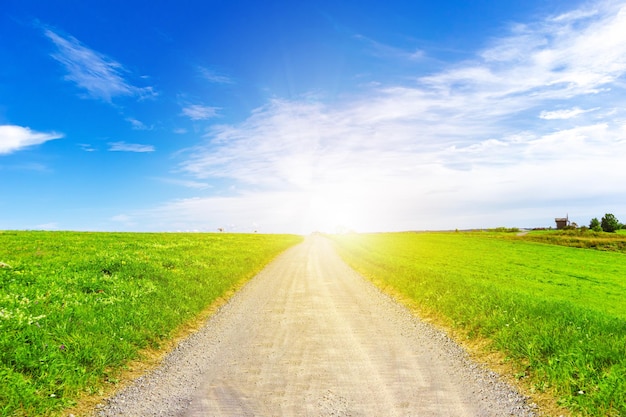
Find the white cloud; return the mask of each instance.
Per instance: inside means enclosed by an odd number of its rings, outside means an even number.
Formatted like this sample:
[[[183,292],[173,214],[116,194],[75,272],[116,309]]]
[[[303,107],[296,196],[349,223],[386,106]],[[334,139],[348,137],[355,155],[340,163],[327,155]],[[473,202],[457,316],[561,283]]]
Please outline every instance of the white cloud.
[[[228,195],[175,201],[143,215],[182,227],[193,221],[218,227],[217,223],[258,224],[261,230],[303,232],[340,226],[365,231],[499,226],[550,226],[554,217],[577,211],[590,211],[598,204],[626,204],[626,195],[617,192],[626,181],[626,172],[620,169],[626,149],[626,117],[623,81],[626,70],[626,8],[600,2],[594,14],[576,10],[565,16],[513,27],[511,33],[478,52],[473,60],[455,64],[440,72],[419,78],[415,84],[379,86],[331,105],[312,100],[273,100],[255,111],[246,121],[235,125],[214,126],[208,134],[206,143],[192,149],[180,169],[198,179],[216,178],[235,185]],[[549,111],[545,108],[567,109]]]
[[[68,73],[65,78],[86,90],[91,98],[100,99],[110,103],[112,98],[118,96],[132,96],[140,98],[154,97],[156,93],[152,87],[138,87],[130,83],[123,75],[128,72],[120,63],[104,55],[85,46],[73,36],[63,36],[49,29],[45,29],[44,34],[57,46],[57,52],[51,55],[56,60],[64,66]]]
[[[541,119],[550,120],[565,120],[569,119],[574,118],[582,114],[596,110],[596,109],[583,110],[578,107],[573,107],[575,108],[569,109],[550,111],[542,111],[539,116]]]
[[[425,58],[426,56],[425,50],[417,49],[412,52],[408,53],[408,55],[407,55],[410,60],[421,60]]]
[[[510,35],[494,41],[490,47],[480,53],[476,60],[432,76],[423,78],[423,82],[434,90],[451,98],[470,98],[474,100],[474,106],[495,105],[508,112],[526,108],[544,100],[567,99],[588,94],[595,94],[621,77],[626,69],[626,43],[623,29],[626,25],[626,10],[622,5],[618,6],[603,3],[604,9],[599,9],[593,19],[585,19],[574,25],[568,20],[548,20],[531,24],[515,26]]]
[[[596,16],[598,14],[598,10],[595,8],[584,8],[587,6],[583,6],[583,8],[564,13],[553,18],[552,20],[556,22],[575,22],[579,20]]]
[[[134,144],[121,141],[122,142],[113,142],[109,143],[109,151],[135,152],[138,153],[154,152],[155,150],[154,146],[150,145]]]
[[[181,202],[169,207],[173,213],[189,203],[206,217],[195,217],[202,221],[230,216],[236,224],[254,220],[257,224],[278,227],[272,213],[291,208],[282,218],[293,226],[292,231],[303,232],[319,229],[332,230],[339,226],[365,231],[425,228],[475,227],[480,213],[485,213],[479,226],[511,224],[508,213],[527,206],[529,214],[534,206],[573,196],[588,196],[598,192],[611,194],[626,178],[619,169],[626,144],[622,141],[624,130],[615,125],[598,124],[541,134],[524,133],[479,141],[461,141],[458,136],[438,136],[437,132],[428,132],[427,123],[408,124],[400,121],[363,124],[352,109],[330,114],[323,106],[284,102],[274,102],[237,128],[224,126],[213,129],[211,145],[193,150],[194,154],[185,163],[182,168],[200,178],[222,178],[236,180],[243,192],[232,194],[230,198],[205,199]],[[222,212],[215,213],[216,207],[230,207]],[[239,210],[230,210],[236,204]],[[243,213],[248,206],[247,218]]]
[[[9,154],[23,149],[27,147],[44,143],[48,141],[63,138],[63,134],[55,132],[46,132],[48,133],[34,131],[27,127],[12,125],[0,125],[0,154]]]
[[[376,57],[386,59],[384,58],[399,59],[413,61],[422,61],[426,56],[425,50],[419,49],[414,49],[410,51],[380,42],[363,35],[355,34],[353,37],[367,46],[371,54]]]
[[[88,152],[94,152],[97,150],[89,144],[78,144],[78,145],[83,151]]]
[[[180,186],[188,188],[199,189],[206,189],[211,187],[211,185],[205,182],[194,181],[190,180],[185,180],[169,178],[154,178],[157,180],[164,183]]]
[[[203,78],[207,80],[212,83],[221,84],[232,84],[235,82],[230,77],[220,74],[212,70],[208,69],[204,67],[199,67],[199,70]]]
[[[144,123],[136,119],[129,117],[125,119],[131,124],[131,125],[134,130],[153,130],[151,129],[154,127],[145,125]]]
[[[192,119],[193,120],[204,120],[214,118],[219,116],[217,112],[221,109],[219,107],[215,107],[196,104],[192,104],[194,105],[189,105],[183,108],[182,113],[183,115]]]

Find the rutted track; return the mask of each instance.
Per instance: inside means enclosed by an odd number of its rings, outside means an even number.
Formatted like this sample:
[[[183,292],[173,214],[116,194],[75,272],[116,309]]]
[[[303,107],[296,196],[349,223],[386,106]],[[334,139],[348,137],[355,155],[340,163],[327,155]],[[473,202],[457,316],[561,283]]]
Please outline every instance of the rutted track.
[[[280,256],[238,293],[199,332],[183,342],[166,359],[160,368],[137,381],[98,409],[98,416],[447,416],[531,416],[535,413],[524,398],[490,372],[472,363],[463,351],[447,337],[414,317],[406,310],[381,293],[346,265],[335,253],[330,242],[323,237],[313,236]]]

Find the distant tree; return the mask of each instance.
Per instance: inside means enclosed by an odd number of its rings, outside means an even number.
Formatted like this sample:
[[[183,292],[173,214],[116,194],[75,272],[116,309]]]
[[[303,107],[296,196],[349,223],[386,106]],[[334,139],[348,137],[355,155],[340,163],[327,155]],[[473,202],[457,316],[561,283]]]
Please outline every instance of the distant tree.
[[[621,225],[617,219],[613,214],[609,213],[607,213],[601,220],[601,227],[603,231],[608,232],[615,232],[615,231],[620,229]]]
[[[597,232],[602,231],[601,223],[600,222],[597,218],[592,218],[594,219],[591,219],[589,227],[590,229]]]

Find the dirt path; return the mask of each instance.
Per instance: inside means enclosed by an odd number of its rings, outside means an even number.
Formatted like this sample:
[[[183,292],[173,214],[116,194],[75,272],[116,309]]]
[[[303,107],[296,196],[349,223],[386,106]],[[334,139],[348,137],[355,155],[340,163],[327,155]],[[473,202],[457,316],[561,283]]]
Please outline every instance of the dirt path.
[[[181,344],[166,360],[162,367],[111,399],[99,412],[100,416],[366,416],[529,416],[534,414],[522,398],[493,374],[469,362],[463,351],[446,337],[413,317],[349,268],[335,253],[330,242],[322,237],[312,237],[282,255],[255,278],[209,321],[203,330]]]

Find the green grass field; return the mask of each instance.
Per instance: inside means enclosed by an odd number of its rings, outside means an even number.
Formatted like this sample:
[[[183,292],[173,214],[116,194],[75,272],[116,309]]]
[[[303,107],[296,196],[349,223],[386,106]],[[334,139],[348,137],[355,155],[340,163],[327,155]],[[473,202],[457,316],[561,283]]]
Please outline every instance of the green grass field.
[[[72,232],[0,232],[0,360],[0,416],[50,415],[73,405],[80,396],[99,393],[105,385],[115,383],[123,366],[138,356],[143,348],[156,348],[175,333],[180,326],[192,320],[218,298],[259,271],[281,251],[300,241],[301,237],[284,235],[80,233]]]
[[[620,252],[625,236],[603,234],[578,236],[565,233],[541,232],[518,237],[514,234],[475,232],[471,233],[408,233],[333,236],[340,253],[349,264],[383,288],[406,298],[424,314],[435,318],[448,327],[460,330],[465,338],[488,340],[488,348],[503,352],[516,369],[515,376],[532,392],[547,392],[557,397],[559,403],[575,414],[593,416],[626,416],[626,254]],[[579,243],[582,238],[593,243]]]

